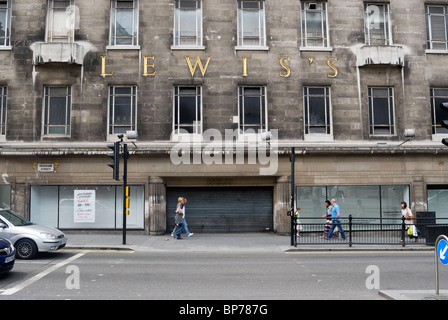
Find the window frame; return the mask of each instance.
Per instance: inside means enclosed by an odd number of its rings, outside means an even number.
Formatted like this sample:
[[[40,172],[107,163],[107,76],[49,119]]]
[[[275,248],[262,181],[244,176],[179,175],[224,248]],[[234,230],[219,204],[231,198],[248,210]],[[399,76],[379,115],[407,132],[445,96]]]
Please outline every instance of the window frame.
[[[370,136],[392,136],[396,135],[395,116],[395,92],[394,87],[389,87],[368,87],[369,116],[369,132]],[[375,124],[375,98],[384,98],[377,96],[373,96],[374,90],[387,90],[388,94],[387,96],[388,106],[388,124]],[[384,132],[374,133],[382,128],[385,128],[390,132],[386,133]]]
[[[73,43],[74,41],[75,27],[75,23],[71,24],[66,36],[54,36],[55,15],[55,11],[64,11],[68,18],[70,14],[76,14],[76,11],[68,13],[67,8],[74,7],[74,0],[48,0],[47,12],[46,35],[46,42],[53,43]],[[66,7],[61,7],[54,5],[59,2],[69,2],[69,5]],[[75,22],[76,17],[72,20]]]
[[[7,101],[8,87],[6,86],[0,86],[0,137],[6,138],[7,116]]]
[[[441,107],[436,103],[436,99],[446,100],[443,102],[448,102],[448,94],[444,95],[440,95],[436,94],[435,90],[443,90],[448,92],[448,88],[434,87],[430,87],[430,99],[431,115],[431,119],[432,135],[448,135],[448,129],[444,128],[441,124],[441,120],[437,119],[437,109]],[[440,133],[439,131],[440,128]]]
[[[6,3],[6,7],[1,9],[4,9],[5,13],[5,21],[6,19],[5,28],[5,33],[4,37],[0,37],[2,39],[4,39],[4,44],[0,44],[0,50],[8,50],[12,48],[11,41],[11,14],[12,0],[7,0],[3,1],[0,1],[2,3]]]
[[[265,0],[256,1],[250,0],[251,1],[242,0],[238,0],[237,3],[238,6],[237,11],[237,43],[236,50],[269,50],[266,44],[267,43],[266,32],[266,19]],[[257,11],[258,15],[258,35],[254,36],[244,36],[244,10],[248,10]],[[256,9],[252,8],[244,8],[244,4],[249,3],[253,4],[257,2],[258,6]],[[250,39],[258,41],[258,44],[245,44],[245,39],[250,40]]]
[[[301,1],[301,8],[300,12],[301,22],[301,46],[300,50],[307,51],[332,51],[332,48],[330,46],[330,39],[328,18],[327,1],[317,1],[319,2],[311,1]],[[309,39],[307,35],[307,29],[308,31],[307,23],[308,19],[306,13],[310,11],[319,12],[323,13],[320,22],[321,26],[322,38],[321,36],[322,46],[310,45],[308,43]],[[313,9],[309,9],[311,4],[315,4],[321,7],[321,10]]]
[[[109,33],[109,45],[106,49],[140,49],[138,40],[139,36],[139,4],[138,0],[111,0],[110,22]],[[118,8],[118,2],[132,2],[132,10],[133,14],[132,21],[132,35],[129,37],[123,37],[121,38],[131,39],[131,44],[121,44],[117,43],[117,29],[116,25],[117,19],[117,12],[122,8]]]
[[[364,5],[364,26],[365,40],[365,44],[369,46],[392,45],[393,43],[391,26],[390,15],[390,8],[389,3],[385,3],[366,2]],[[372,6],[383,7],[382,17],[383,23],[382,33],[384,37],[384,43],[372,43],[371,30],[373,30],[369,27],[371,20],[371,15],[368,14],[368,8]]]
[[[427,52],[448,52],[448,5],[425,4],[425,13],[426,35],[427,44],[426,46]],[[433,34],[431,26],[432,18],[434,16],[442,16],[444,20],[443,26],[444,28],[444,37],[445,37],[444,41],[438,40],[433,40]],[[443,11],[443,13],[431,13],[430,10],[432,8],[441,8]],[[442,44],[443,43],[445,48],[434,48],[434,44]]]
[[[332,139],[333,134],[332,121],[332,115],[331,92],[331,86],[303,86],[303,92],[304,126],[304,132],[305,138],[315,137],[319,137],[323,138],[326,137]],[[310,103],[310,98],[322,98],[324,102],[325,120],[325,124],[321,125],[312,125],[310,119],[311,112],[310,111],[311,104]],[[310,89],[324,89],[323,95],[322,93],[310,93]],[[311,132],[313,127],[319,128],[323,128],[325,132]]]
[[[44,88],[43,111],[43,129],[42,127],[44,137],[66,137],[71,135],[71,126],[72,92],[72,87],[63,85],[45,85]],[[51,100],[52,97],[65,97],[65,124],[50,124],[50,114],[52,113]],[[64,96],[56,94],[53,95],[51,92],[52,89],[60,89],[65,88],[65,94]],[[52,128],[56,128],[59,127],[64,127],[64,133],[54,133],[50,132]]]
[[[197,49],[202,50],[206,48],[203,45],[203,11],[203,7],[202,0],[174,0],[174,15],[173,42],[172,49]],[[189,9],[185,8],[181,8],[181,2],[196,2],[195,13],[195,25],[196,29],[195,32],[195,36],[191,36],[190,38],[195,38],[195,44],[182,44],[181,27],[180,21],[182,16],[182,11]]]
[[[202,86],[198,85],[197,86],[185,85],[175,85],[173,88],[173,124],[172,128],[174,135],[184,135],[182,134],[191,135],[202,135],[203,126],[202,115],[203,117],[202,94]],[[182,103],[181,101],[182,97],[190,97],[195,96],[195,119],[192,124],[180,124],[181,114],[180,110],[182,107]],[[182,94],[180,89],[195,89],[195,94],[193,95],[187,93]],[[192,132],[185,132],[186,128],[192,127]]]
[[[238,126],[238,130],[241,135],[255,134],[260,134],[268,131],[268,117],[267,94],[267,90],[266,86],[242,85],[238,87]],[[259,89],[259,101],[260,123],[254,124],[245,124],[245,118],[246,112],[245,107],[246,103],[244,97],[257,97],[250,95],[246,96],[245,89]],[[246,130],[258,127],[260,128],[255,130],[255,132],[246,132]]]
[[[115,136],[119,134],[124,133],[129,130],[132,131],[136,131],[137,129],[138,102],[137,99],[137,86],[133,85],[110,85],[108,89],[108,119],[107,132],[108,136]],[[130,123],[124,124],[115,124],[115,116],[116,104],[115,102],[117,97],[129,97],[131,102],[129,106],[130,110]],[[116,93],[116,88],[130,88],[131,90],[129,94],[128,93],[124,94]],[[116,132],[116,128],[124,128],[128,130]]]

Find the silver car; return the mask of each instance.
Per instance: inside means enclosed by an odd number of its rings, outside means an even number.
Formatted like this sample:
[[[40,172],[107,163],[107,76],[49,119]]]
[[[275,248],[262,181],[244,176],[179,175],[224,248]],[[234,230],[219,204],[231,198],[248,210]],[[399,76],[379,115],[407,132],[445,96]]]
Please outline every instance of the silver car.
[[[10,210],[0,210],[0,238],[5,238],[10,240],[14,245],[16,249],[16,257],[23,259],[31,259],[39,252],[51,252],[62,248],[66,245],[67,239],[64,233],[55,228],[38,225],[31,222],[25,219],[16,213]]]

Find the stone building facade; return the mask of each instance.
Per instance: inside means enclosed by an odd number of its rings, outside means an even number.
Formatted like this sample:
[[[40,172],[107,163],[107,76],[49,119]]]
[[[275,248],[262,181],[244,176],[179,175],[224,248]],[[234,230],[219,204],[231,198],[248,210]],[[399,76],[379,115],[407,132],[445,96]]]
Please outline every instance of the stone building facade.
[[[280,233],[289,233],[290,182],[290,149],[295,146],[295,201],[305,217],[319,217],[324,214],[323,200],[337,196],[344,213],[364,218],[396,218],[400,216],[400,200],[408,201],[413,211],[435,211],[438,217],[448,217],[443,204],[448,191],[447,150],[440,142],[448,133],[439,124],[443,114],[437,106],[448,98],[448,36],[445,27],[448,17],[448,2],[413,0],[370,1],[350,0],[304,1],[278,0],[245,1],[125,0],[0,0],[0,85],[2,98],[0,128],[1,202],[32,220],[65,229],[121,229],[121,183],[113,180],[106,155],[110,150],[106,146],[128,130],[138,132],[137,141],[129,141],[128,181],[131,186],[131,211],[127,227],[151,234],[162,234],[172,227],[172,208],[182,194],[189,199],[187,218],[191,229],[198,232],[220,231],[224,232],[273,230]],[[79,190],[90,190],[87,201],[95,205],[84,222],[77,210]],[[261,152],[266,143],[259,136],[272,131],[271,151],[262,163]],[[219,137],[228,142],[232,151],[219,147]],[[272,167],[274,171],[262,175],[260,168]],[[238,150],[244,150],[242,158],[238,158]]]

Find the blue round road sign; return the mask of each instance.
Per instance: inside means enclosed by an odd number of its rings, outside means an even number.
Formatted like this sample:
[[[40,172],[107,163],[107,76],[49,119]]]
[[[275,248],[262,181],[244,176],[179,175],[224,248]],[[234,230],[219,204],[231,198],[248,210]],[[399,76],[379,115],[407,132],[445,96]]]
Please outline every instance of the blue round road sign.
[[[437,252],[439,259],[442,263],[443,264],[448,264],[448,244],[446,240],[445,239],[441,239],[438,243],[437,250]]]

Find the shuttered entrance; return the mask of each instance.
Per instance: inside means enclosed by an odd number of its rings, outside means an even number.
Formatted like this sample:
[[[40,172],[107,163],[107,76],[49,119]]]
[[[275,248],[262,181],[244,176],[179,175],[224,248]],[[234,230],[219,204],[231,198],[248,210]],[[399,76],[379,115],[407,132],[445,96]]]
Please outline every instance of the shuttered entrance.
[[[220,233],[243,232],[259,232],[273,229],[273,187],[168,187],[166,191],[167,197],[167,232],[172,232],[174,225],[174,218],[177,201],[178,196],[186,197],[188,201],[186,208],[186,217],[190,231],[199,233],[216,232]]]

